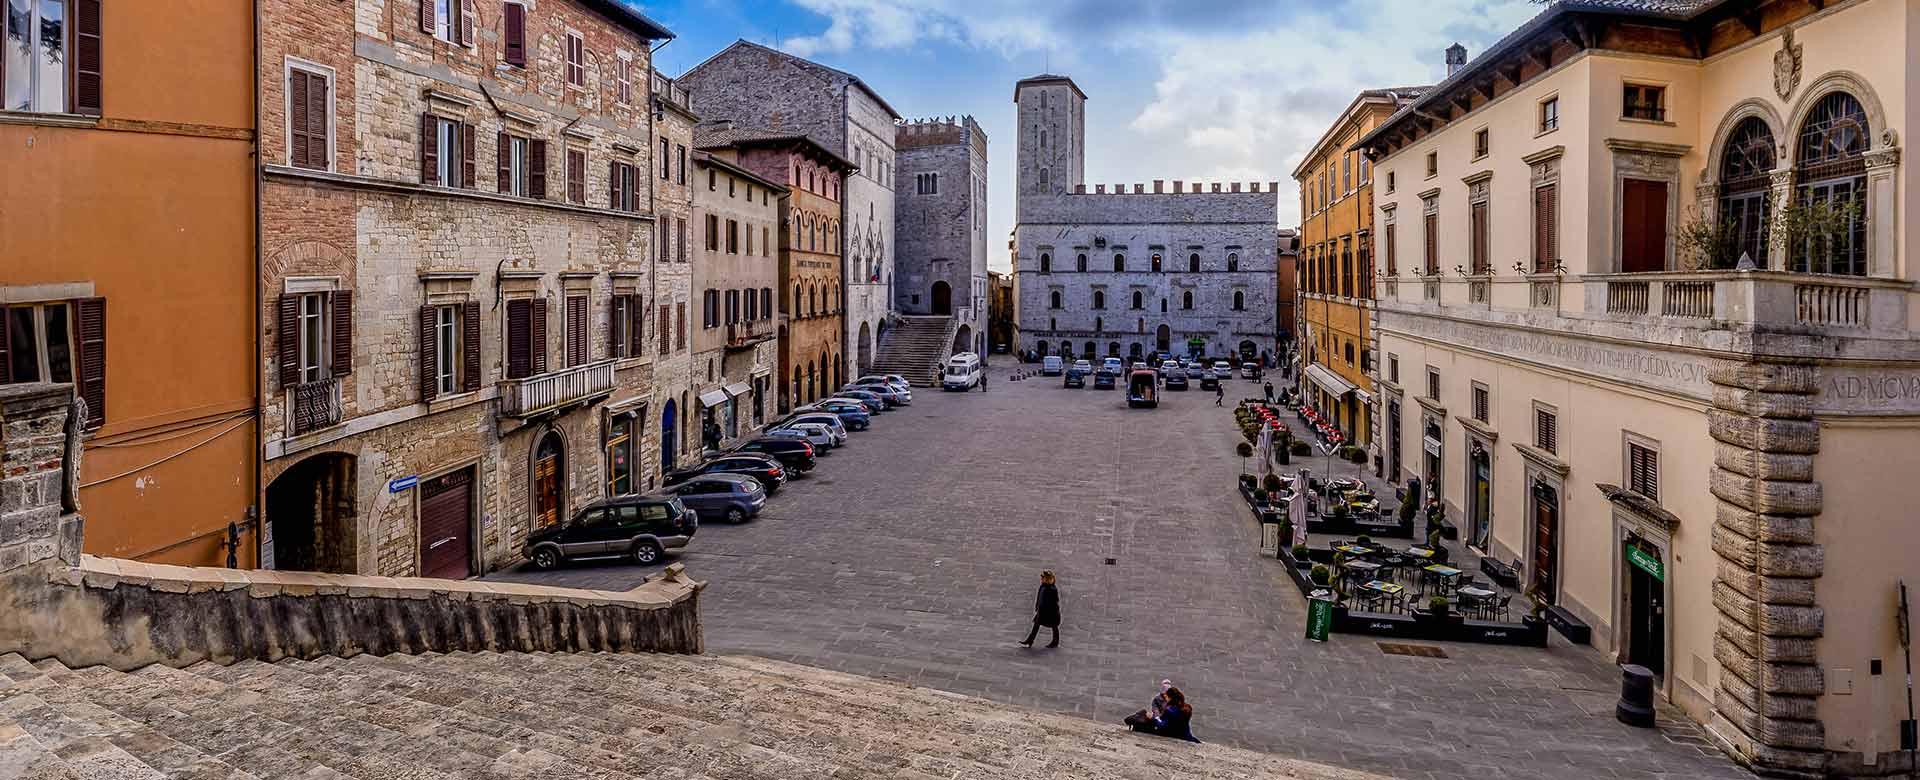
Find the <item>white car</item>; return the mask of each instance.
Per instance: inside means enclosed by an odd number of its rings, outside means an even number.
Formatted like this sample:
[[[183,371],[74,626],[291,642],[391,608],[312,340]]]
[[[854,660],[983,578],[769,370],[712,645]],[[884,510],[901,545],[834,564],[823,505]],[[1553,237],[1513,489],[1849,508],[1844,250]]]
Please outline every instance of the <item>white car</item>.
[[[846,441],[848,431],[843,421],[835,414],[830,412],[811,410],[804,407],[799,409],[779,427],[792,427],[796,424],[803,423],[819,424],[829,429],[838,439],[836,446]]]
[[[1230,364],[1223,360],[1214,362],[1212,369],[1222,378],[1227,378],[1232,376],[1232,370]]]
[[[896,384],[882,377],[861,377],[849,386],[854,389],[860,389],[874,387],[884,388],[897,394],[902,403],[911,404],[912,400],[911,390],[903,384]]]
[[[855,380],[856,384],[872,381],[883,381],[902,391],[910,391],[911,383],[901,375],[895,374],[885,375],[864,375]]]
[[[824,426],[817,423],[795,423],[788,426],[768,431],[766,435],[770,436],[801,439],[809,442],[824,453],[831,449],[835,444],[835,438],[830,430]]]
[[[1072,368],[1086,375],[1091,375],[1093,371],[1091,361],[1082,359],[1075,361]]]

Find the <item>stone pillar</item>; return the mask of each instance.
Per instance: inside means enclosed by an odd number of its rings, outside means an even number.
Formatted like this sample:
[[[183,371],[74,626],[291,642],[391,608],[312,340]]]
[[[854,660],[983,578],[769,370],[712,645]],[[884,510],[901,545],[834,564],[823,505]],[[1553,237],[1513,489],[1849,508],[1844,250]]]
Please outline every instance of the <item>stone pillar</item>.
[[[1786,241],[1777,239],[1785,232],[1785,207],[1793,202],[1793,175],[1791,167],[1784,166],[1769,172],[1771,204],[1769,234],[1767,244],[1767,258],[1754,258],[1766,270],[1787,270],[1794,250]]]
[[[1821,485],[1813,479],[1813,458],[1819,446],[1818,425],[1812,418],[1817,373],[1812,365],[1721,362],[1710,369],[1714,403],[1708,418],[1716,452],[1710,484],[1718,506],[1711,542],[1718,559],[1713,598],[1719,617],[1713,650],[1721,668],[1714,695],[1712,730],[1732,751],[1764,774],[1794,777],[1824,776],[1828,756],[1816,702],[1824,692],[1824,675],[1817,656],[1817,640],[1823,633],[1823,611],[1816,601],[1815,586],[1824,566],[1823,548],[1815,542],[1814,526],[1822,507]]]
[[[30,383],[0,386],[0,574],[53,559],[70,566],[79,563],[81,520],[74,502],[70,500],[67,461],[77,460],[78,436],[71,436],[70,421],[76,409],[71,384]]]

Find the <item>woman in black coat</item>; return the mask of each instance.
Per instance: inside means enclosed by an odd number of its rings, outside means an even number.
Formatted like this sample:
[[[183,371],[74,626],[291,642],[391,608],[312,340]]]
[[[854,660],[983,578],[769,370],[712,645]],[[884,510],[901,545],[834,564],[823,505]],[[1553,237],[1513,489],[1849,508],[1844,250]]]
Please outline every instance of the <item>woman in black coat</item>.
[[[1060,604],[1055,575],[1050,569],[1041,573],[1041,583],[1036,599],[1035,613],[1029,634],[1020,644],[1030,648],[1041,626],[1045,626],[1052,630],[1052,639],[1047,648],[1057,648],[1059,644]]]

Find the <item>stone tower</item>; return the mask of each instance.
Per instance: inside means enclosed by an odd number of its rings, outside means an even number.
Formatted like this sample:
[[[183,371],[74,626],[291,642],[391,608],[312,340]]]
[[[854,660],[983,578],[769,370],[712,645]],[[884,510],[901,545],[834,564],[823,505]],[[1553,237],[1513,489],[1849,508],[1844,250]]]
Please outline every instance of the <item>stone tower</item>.
[[[1016,220],[1025,208],[1025,201],[1029,196],[1069,193],[1084,182],[1085,94],[1069,77],[1043,73],[1017,82],[1014,96],[1018,109],[1018,125],[1016,190],[1018,198]]]

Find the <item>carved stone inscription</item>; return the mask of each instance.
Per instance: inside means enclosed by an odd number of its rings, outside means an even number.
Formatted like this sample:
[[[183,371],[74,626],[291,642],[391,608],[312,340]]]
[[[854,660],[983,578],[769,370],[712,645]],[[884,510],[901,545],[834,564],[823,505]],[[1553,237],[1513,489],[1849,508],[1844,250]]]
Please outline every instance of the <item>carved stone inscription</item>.
[[[1711,399],[1711,385],[1708,380],[1708,360],[1689,354],[1612,344],[1546,333],[1450,321],[1385,316],[1381,327],[1476,350],[1539,363],[1571,371],[1595,375],[1628,384],[1704,400]]]

